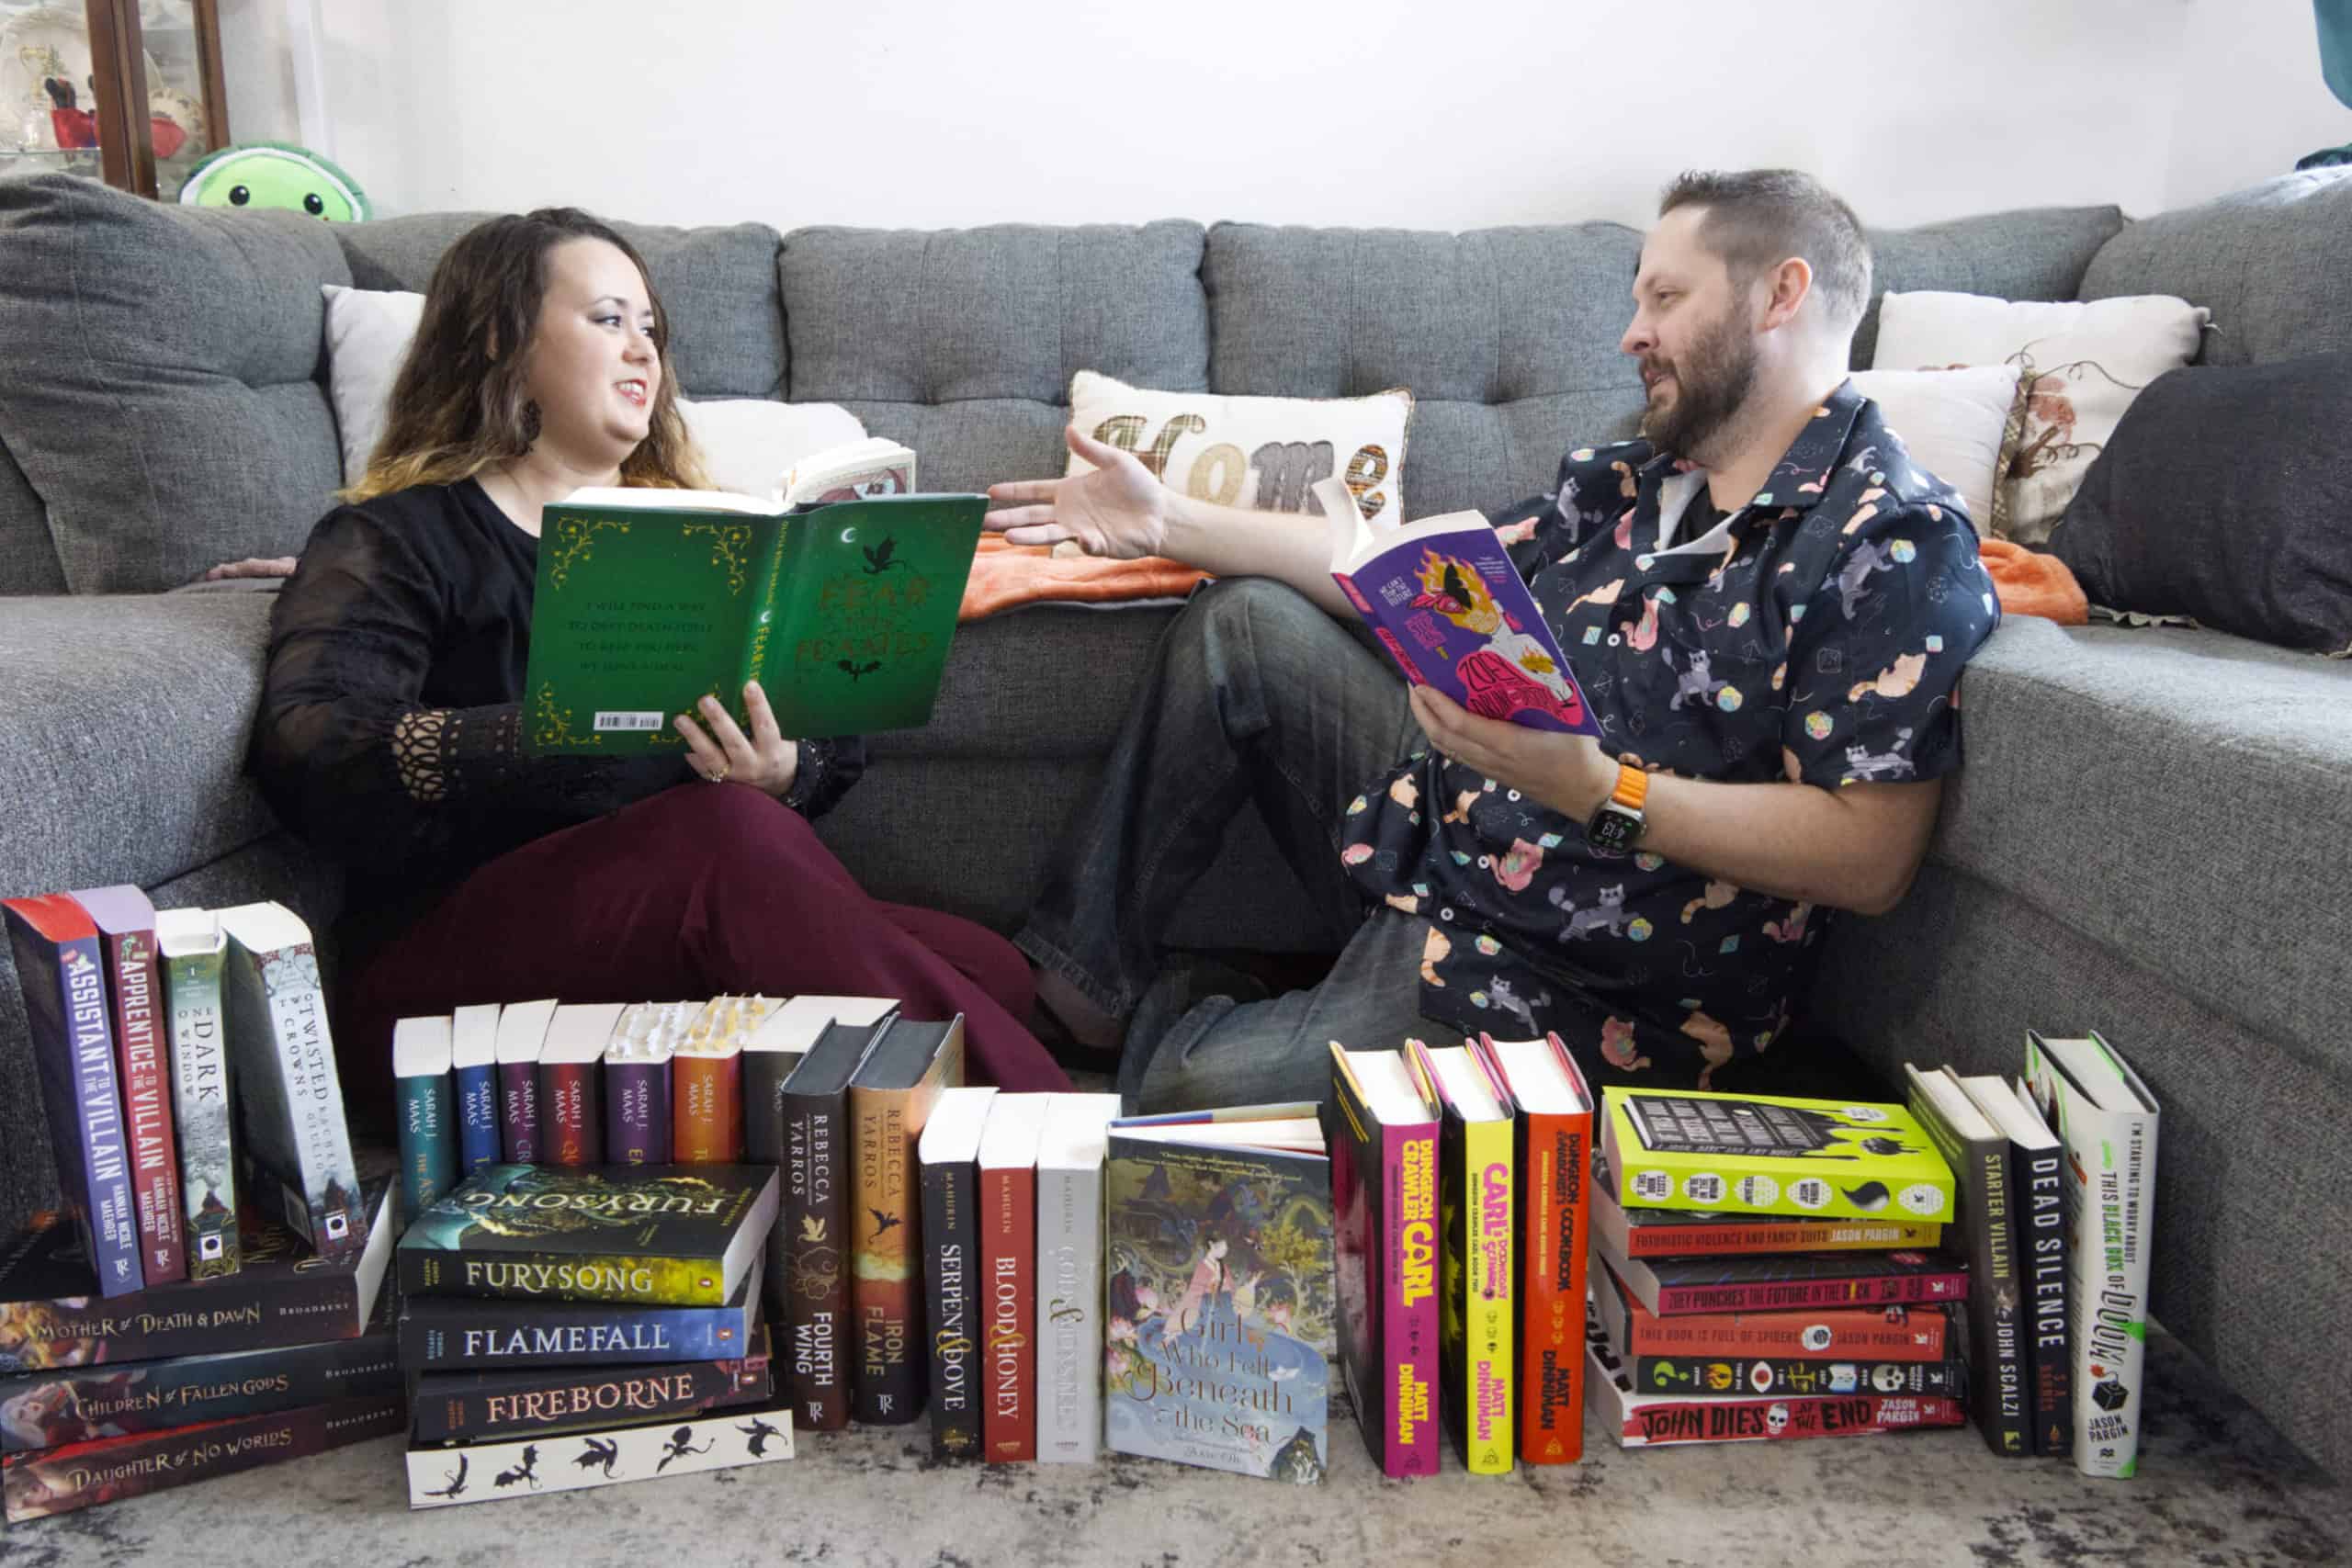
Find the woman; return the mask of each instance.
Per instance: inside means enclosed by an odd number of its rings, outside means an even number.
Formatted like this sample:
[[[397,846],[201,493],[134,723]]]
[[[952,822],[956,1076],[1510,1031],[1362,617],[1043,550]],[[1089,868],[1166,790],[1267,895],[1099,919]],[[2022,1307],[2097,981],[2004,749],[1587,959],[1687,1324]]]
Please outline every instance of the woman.
[[[314,531],[276,607],[253,761],[264,792],[288,822],[348,867],[339,1038],[355,1108],[389,1107],[390,1022],[465,1004],[554,997],[569,1001],[664,1000],[730,992],[866,994],[897,997],[912,1018],[966,1017],[970,1077],[1023,1089],[1067,1088],[1067,1080],[1025,1027],[1034,996],[1026,964],[1006,941],[966,920],[869,899],[808,827],[863,772],[861,740],[784,739],[757,684],[744,690],[749,734],[711,697],[674,721],[684,754],[631,760],[527,758],[518,739],[541,508],[583,486],[696,487],[704,478],[676,408],[666,321],[641,260],[617,232],[572,209],[492,219],[457,241],[440,262],[369,468]]]

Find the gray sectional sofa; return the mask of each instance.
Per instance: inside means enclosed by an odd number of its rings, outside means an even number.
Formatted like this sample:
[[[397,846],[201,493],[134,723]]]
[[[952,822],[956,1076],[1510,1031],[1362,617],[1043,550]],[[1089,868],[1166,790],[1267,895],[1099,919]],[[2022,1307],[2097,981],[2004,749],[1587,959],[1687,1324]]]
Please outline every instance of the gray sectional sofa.
[[[1965,682],[1967,761],[1918,886],[1895,915],[1840,922],[1814,1009],[1869,1059],[2015,1068],[2024,1029],[2106,1031],[2165,1098],[2154,1306],[2161,1320],[2324,1465],[2352,1472],[2352,1367],[2333,1351],[2352,1287],[2352,1196],[2335,1136],[2352,1082],[2352,668],[2210,633],[2009,622]],[[242,771],[271,599],[266,590],[182,587],[215,560],[296,551],[341,477],[322,355],[322,284],[416,289],[469,215],[424,215],[334,229],[300,217],[159,208],[62,175],[0,181],[0,896],[132,880],[166,903],[283,897],[324,928],[337,908],[338,879],[278,829]],[[1631,433],[1642,397],[1618,351],[1640,236],[1607,222],[1440,233],[1168,223],[904,233],[851,229],[633,229],[676,322],[676,367],[687,396],[834,400],[922,451],[927,482],[952,489],[1058,471],[1067,384],[1083,367],[1152,387],[1317,397],[1409,386],[1419,400],[1402,479],[1407,515],[1502,503],[1545,488],[1566,446]],[[1026,608],[962,632],[933,727],[876,739],[874,769],[824,831],[877,896],[935,903],[1009,928],[1109,743],[1168,605]],[[2111,206],[2000,214],[1874,235],[1880,285],[2055,300],[2173,292],[2213,310],[2207,358],[2234,365],[2352,344],[2352,173],[2289,176],[2210,206],[2132,223]],[[1187,939],[1287,949],[1304,925],[1260,826],[1245,818],[1187,912]],[[15,985],[0,977],[0,1221],[48,1200],[51,1187]]]

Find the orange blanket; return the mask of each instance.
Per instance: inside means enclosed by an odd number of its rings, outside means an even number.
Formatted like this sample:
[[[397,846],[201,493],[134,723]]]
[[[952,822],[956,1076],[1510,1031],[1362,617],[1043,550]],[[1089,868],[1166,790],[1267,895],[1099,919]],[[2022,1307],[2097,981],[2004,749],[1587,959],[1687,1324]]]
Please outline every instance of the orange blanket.
[[[1207,574],[1163,558],[1116,560],[1083,556],[1056,558],[1046,547],[1015,547],[997,534],[982,536],[959,612],[960,622],[970,622],[1027,604],[1045,601],[1098,603],[1184,595]]]
[[[2087,597],[2068,566],[2055,556],[2035,552],[2007,541],[1988,537],[1979,540],[1980,558],[1994,581],[2004,615],[2038,616],[2063,625],[2086,625],[2088,617]]]
[[[1207,574],[1160,557],[1122,561],[1083,556],[1057,558],[1046,547],[1014,547],[999,535],[985,535],[981,539],[959,613],[959,621],[970,622],[1027,604],[1046,601],[1100,603],[1184,595]],[[2047,618],[2064,626],[2087,622],[2087,599],[2068,567],[2057,558],[1990,537],[1980,540],[1980,557],[1994,581],[2004,613]]]

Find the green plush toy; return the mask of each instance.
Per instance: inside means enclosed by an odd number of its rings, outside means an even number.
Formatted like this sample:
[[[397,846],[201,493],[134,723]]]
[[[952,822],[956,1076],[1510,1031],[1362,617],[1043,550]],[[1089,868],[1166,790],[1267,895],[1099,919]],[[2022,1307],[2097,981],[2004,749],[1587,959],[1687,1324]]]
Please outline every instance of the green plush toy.
[[[256,142],[227,148],[209,155],[192,170],[178,197],[181,204],[199,207],[279,209],[308,213],[330,221],[362,221],[372,216],[367,197],[356,182],[330,161],[291,143]]]

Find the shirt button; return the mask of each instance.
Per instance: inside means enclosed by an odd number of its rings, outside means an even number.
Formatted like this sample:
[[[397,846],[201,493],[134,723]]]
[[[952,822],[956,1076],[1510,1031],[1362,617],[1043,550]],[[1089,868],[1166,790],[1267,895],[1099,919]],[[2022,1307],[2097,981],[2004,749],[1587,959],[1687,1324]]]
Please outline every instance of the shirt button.
[[[1611,647],[1616,647],[1620,645],[1621,639],[1619,634],[1611,633],[1607,638],[1607,644]]]

